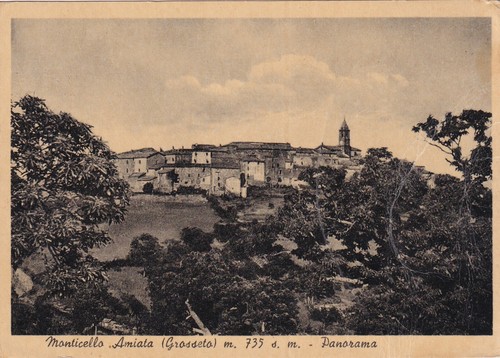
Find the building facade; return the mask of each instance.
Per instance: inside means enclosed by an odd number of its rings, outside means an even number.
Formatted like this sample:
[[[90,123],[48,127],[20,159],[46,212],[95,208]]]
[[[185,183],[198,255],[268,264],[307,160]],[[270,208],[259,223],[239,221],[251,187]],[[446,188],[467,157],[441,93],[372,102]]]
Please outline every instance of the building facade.
[[[183,187],[205,190],[209,195],[237,194],[242,196],[248,186],[291,186],[297,183],[300,173],[308,168],[333,167],[357,170],[362,151],[351,146],[350,130],[344,118],[339,131],[339,145],[327,145],[323,143],[315,148],[294,148],[288,143],[246,142],[232,142],[226,145],[194,144],[188,149],[172,149],[161,153],[150,147],[118,154],[116,163],[120,177],[128,180],[134,192],[141,192],[145,183],[151,182],[157,192],[172,193]]]
[[[161,167],[165,162],[165,157],[153,148],[141,148],[143,149],[134,150],[118,154],[114,160],[116,166],[120,177],[126,179],[131,175],[137,173],[142,174],[146,174],[151,167]]]

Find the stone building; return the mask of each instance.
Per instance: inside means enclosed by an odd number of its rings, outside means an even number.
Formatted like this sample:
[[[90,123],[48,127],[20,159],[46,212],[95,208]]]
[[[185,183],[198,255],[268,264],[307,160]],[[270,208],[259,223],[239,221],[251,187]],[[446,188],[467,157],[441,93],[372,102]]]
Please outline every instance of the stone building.
[[[266,176],[265,165],[265,160],[261,159],[257,157],[246,157],[241,160],[241,170],[244,175],[245,185],[264,185]]]
[[[294,154],[292,159],[292,163],[294,168],[307,168],[314,167],[317,160],[318,153],[314,149],[308,148],[302,148],[300,147],[295,149]]]
[[[174,186],[174,190],[182,186],[185,187],[192,187],[198,189],[202,189],[202,186],[208,186],[207,177],[210,177],[210,168],[211,167],[207,166],[188,164],[183,165],[175,165],[175,172],[177,175],[177,182]]]
[[[225,145],[195,144],[189,149],[173,149],[161,153],[149,147],[119,154],[116,163],[121,177],[127,179],[131,185],[133,191],[141,191],[144,184],[151,181],[156,191],[168,193],[177,191],[180,187],[189,187],[206,190],[210,195],[220,195],[228,193],[243,195],[248,186],[269,186],[292,185],[296,183],[301,172],[308,168],[329,167],[343,167],[358,171],[362,151],[351,146],[350,130],[344,118],[339,131],[339,145],[327,145],[323,143],[315,148],[294,148],[288,143],[244,142],[232,142]]]
[[[182,148],[178,149],[173,148],[170,150],[166,151],[162,153],[165,159],[165,164],[188,164],[192,162],[192,149],[186,149]]]
[[[222,195],[228,192],[227,187],[232,191],[236,191],[235,184],[236,181],[240,181],[240,187],[241,185],[241,174],[240,163],[236,160],[232,160],[225,162],[212,165],[210,169],[211,171],[211,182],[209,192],[209,194],[214,195]]]
[[[191,163],[193,164],[208,165],[212,163],[212,154],[210,150],[193,150],[192,155],[192,159]]]
[[[192,147],[192,152],[191,163],[193,164],[208,165],[212,163],[212,152],[216,148],[215,145],[207,144],[193,144]]]
[[[151,173],[147,173],[135,172],[128,177],[127,180],[130,186],[131,191],[137,193],[142,193],[144,189],[144,185],[147,183],[151,183],[153,185],[153,189],[155,187],[155,183],[157,179],[157,177],[156,173],[152,174]]]
[[[177,175],[174,167],[168,167],[166,166],[161,168],[157,172],[158,176],[157,181],[154,185],[154,188],[158,191],[164,193],[170,193],[174,190],[174,186],[177,179]]]
[[[265,158],[266,184],[274,186],[277,185],[290,185],[293,177],[293,155],[291,151],[281,151],[279,152],[275,152],[272,157]]]
[[[118,154],[116,159],[114,161],[117,167],[120,178],[126,178],[135,173],[145,173],[152,167],[164,164],[165,160],[164,156],[153,148],[141,148],[143,149],[133,150]]]

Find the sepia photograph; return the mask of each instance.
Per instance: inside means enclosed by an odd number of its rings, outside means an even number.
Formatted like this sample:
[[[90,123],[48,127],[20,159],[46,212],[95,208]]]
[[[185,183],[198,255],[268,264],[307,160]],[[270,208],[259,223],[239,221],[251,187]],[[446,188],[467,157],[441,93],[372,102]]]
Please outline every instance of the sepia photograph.
[[[50,336],[48,346],[59,347],[65,336],[122,336],[116,344],[133,347],[139,336],[322,336],[324,345],[342,341],[342,336],[489,336],[493,335],[492,166],[492,20],[488,17],[280,17],[274,18],[13,18],[11,22],[10,203],[11,336]]]

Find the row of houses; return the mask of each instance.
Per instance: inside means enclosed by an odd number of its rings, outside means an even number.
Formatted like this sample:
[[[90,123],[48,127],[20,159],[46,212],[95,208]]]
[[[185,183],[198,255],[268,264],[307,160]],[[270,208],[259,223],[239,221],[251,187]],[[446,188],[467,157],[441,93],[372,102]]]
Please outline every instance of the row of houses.
[[[289,143],[243,142],[232,142],[225,145],[193,144],[191,148],[174,148],[166,151],[149,148],[128,151],[117,155],[116,164],[120,177],[128,181],[133,192],[142,192],[145,184],[150,182],[155,191],[166,193],[176,192],[182,187],[187,187],[204,190],[211,195],[219,195],[230,193],[241,196],[246,196],[246,187],[251,186],[274,186],[278,185],[289,186],[297,182],[299,175],[304,169],[323,166],[336,167],[352,167],[357,165],[362,152],[358,149],[350,146],[350,132],[345,119],[339,131],[339,144],[334,146],[322,144],[315,148],[292,147]]]

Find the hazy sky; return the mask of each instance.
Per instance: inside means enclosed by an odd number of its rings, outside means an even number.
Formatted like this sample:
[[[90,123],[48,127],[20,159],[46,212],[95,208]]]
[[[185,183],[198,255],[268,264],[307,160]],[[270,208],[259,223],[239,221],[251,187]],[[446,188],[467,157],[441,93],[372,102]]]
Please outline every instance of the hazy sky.
[[[103,137],[114,151],[150,146],[164,149],[200,143],[218,144],[238,140],[290,142],[293,146],[314,147],[320,143],[338,145],[338,129],[345,115],[351,130],[351,144],[363,150],[372,147],[386,146],[396,154],[440,172],[444,161],[438,151],[428,146],[410,128],[431,114],[441,119],[446,112],[459,112],[465,108],[491,110],[491,49],[490,20],[486,18],[419,19],[204,19],[110,20],[14,20],[12,24],[12,93],[14,101],[27,93],[44,98],[51,109],[70,113],[79,120],[93,125],[95,133]]]

